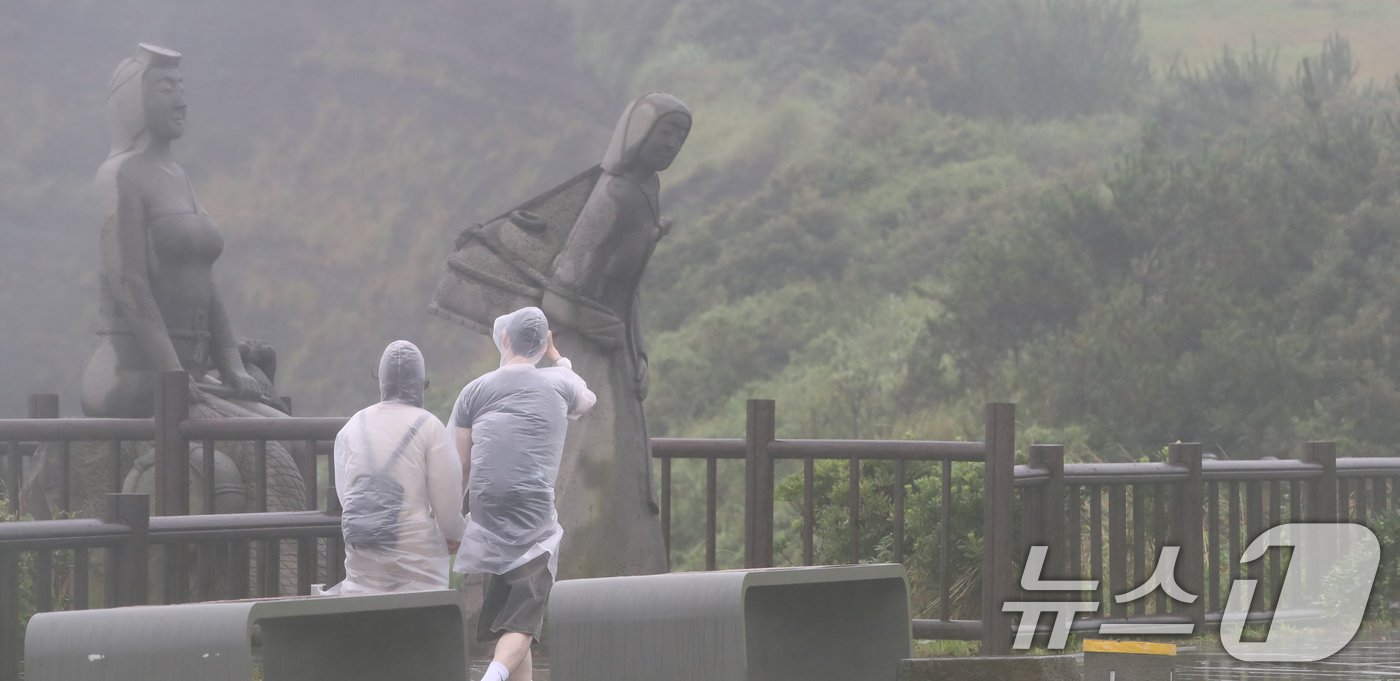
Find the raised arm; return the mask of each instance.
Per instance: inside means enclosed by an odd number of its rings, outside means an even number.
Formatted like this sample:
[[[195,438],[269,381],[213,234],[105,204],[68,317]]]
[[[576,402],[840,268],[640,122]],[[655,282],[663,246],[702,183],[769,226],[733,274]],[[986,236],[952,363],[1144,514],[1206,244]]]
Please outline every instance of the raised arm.
[[[157,371],[181,370],[182,367],[154,295],[149,278],[147,227],[145,206],[136,182],[120,165],[114,164],[102,169],[97,178],[97,190],[106,215],[101,236],[103,265],[102,278],[118,311],[125,321],[151,368]]]
[[[574,420],[591,410],[597,401],[596,395],[588,389],[585,381],[573,371],[571,362],[560,354],[553,342],[553,334],[551,330],[547,337],[548,343],[544,359],[554,365],[544,370],[557,374],[563,385],[563,392],[568,405],[567,418]]]

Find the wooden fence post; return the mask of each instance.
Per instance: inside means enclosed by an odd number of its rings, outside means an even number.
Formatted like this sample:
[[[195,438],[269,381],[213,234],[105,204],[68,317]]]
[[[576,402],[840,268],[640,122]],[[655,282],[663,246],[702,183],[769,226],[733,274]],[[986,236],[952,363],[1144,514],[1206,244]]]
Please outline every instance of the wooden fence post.
[[[54,511],[65,512],[71,509],[71,475],[69,463],[70,455],[70,447],[68,441],[60,442],[40,443],[40,448],[46,445],[58,448],[52,451],[53,458],[52,463],[57,465],[57,473],[58,508],[48,508],[48,503],[37,505],[46,510],[50,519],[55,515]],[[28,398],[28,419],[55,419],[60,417],[59,398],[58,394],[31,394]],[[35,459],[31,463],[37,463],[38,450],[35,450]],[[38,494],[43,495],[42,486]],[[21,487],[25,481],[19,480]],[[36,517],[35,519],[48,519]]]
[[[1177,603],[1175,610],[1188,613],[1197,627],[1204,626],[1205,603],[1204,558],[1204,486],[1202,462],[1202,445],[1198,443],[1178,443],[1169,446],[1169,462],[1188,469],[1188,479],[1175,486],[1171,504],[1172,514],[1170,545],[1180,547],[1177,570],[1180,577],[1178,583],[1186,592],[1198,596],[1192,604]]]
[[[986,408],[986,459],[984,469],[983,508],[982,623],[981,655],[1005,655],[1010,653],[1012,630],[1011,615],[1002,611],[1004,603],[1011,599],[1017,582],[1012,554],[1013,516],[1013,482],[1015,458],[1015,405],[1010,403],[989,403]]]
[[[158,372],[155,394],[155,456],[156,494],[155,515],[189,515],[189,503],[189,442],[179,433],[179,426],[189,415],[189,377],[185,371]]]
[[[1038,517],[1033,524],[1029,544],[1048,547],[1042,576],[1048,579],[1067,579],[1064,573],[1066,551],[1064,547],[1065,503],[1064,460],[1064,445],[1043,444],[1028,447],[1028,466],[1046,469],[1050,479],[1040,488],[1039,507],[1033,511]]]
[[[19,551],[0,549],[0,681],[20,681],[20,661],[22,657],[22,647],[19,594]]]
[[[1336,451],[1335,442],[1325,441],[1307,442],[1305,460],[1322,465],[1323,473],[1319,478],[1307,482],[1308,516],[1306,520],[1313,523],[1336,522],[1339,518],[1338,509]]]
[[[183,371],[158,372],[154,403],[155,429],[156,515],[190,515],[190,470],[189,442],[179,431],[180,424],[189,417],[189,375]],[[190,574],[190,564],[185,546],[171,544],[162,547],[163,561],[159,562],[160,569],[158,582],[162,587],[164,603],[179,603],[188,599]],[[203,472],[207,476],[213,476],[211,470]]]
[[[30,463],[35,463],[42,448],[47,456],[52,456],[51,464],[56,464],[57,471],[50,469],[45,472],[50,476],[57,475],[58,499],[57,509],[46,503],[34,504],[44,510],[50,519],[56,511],[64,514],[71,506],[70,491],[69,442],[40,442]],[[53,552],[47,550],[35,551],[33,594],[36,612],[46,612],[52,610],[53,600]],[[59,417],[59,396],[55,394],[30,394],[28,401],[28,418],[33,419],[54,419]],[[42,496],[46,494],[47,483],[40,481],[38,490],[26,490],[31,495],[36,492]]]
[[[105,522],[125,525],[132,531],[119,546],[107,549],[106,601],[106,607],[112,607],[147,604],[148,598],[148,571],[150,499],[146,494],[108,493],[107,497],[107,510]]]
[[[771,567],[773,560],[773,515],[774,469],[768,446],[775,438],[775,404],[773,400],[751,399],[747,401],[746,438],[745,514],[745,566],[749,568]]]

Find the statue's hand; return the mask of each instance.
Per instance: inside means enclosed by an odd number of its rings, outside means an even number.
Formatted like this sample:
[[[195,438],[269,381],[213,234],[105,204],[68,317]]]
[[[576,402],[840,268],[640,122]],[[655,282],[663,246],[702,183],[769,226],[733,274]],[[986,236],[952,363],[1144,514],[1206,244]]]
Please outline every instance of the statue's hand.
[[[236,370],[227,375],[223,376],[225,382],[232,391],[234,399],[256,401],[263,395],[259,382],[244,370]]]
[[[552,328],[566,328],[571,329],[576,328],[577,324],[575,318],[576,305],[572,302],[550,289],[546,289],[543,294],[540,306]]]
[[[618,321],[614,324],[602,324],[586,329],[579,329],[584,336],[604,349],[609,350],[617,350],[623,348],[625,335],[625,327]]]
[[[620,319],[604,311],[591,307],[582,306],[546,288],[541,303],[541,307],[552,327],[576,331],[592,342],[607,350],[615,350],[622,347],[625,340],[626,328]]]
[[[637,390],[639,400],[645,400],[649,391],[649,363],[645,354],[638,355]]]

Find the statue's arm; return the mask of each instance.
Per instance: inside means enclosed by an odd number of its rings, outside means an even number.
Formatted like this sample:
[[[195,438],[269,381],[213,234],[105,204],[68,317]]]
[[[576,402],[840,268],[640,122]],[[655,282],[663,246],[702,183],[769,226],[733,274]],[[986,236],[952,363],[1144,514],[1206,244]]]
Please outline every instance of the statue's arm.
[[[560,288],[584,296],[596,295],[596,283],[602,275],[619,229],[623,227],[619,222],[619,206],[607,191],[595,191],[579,216],[557,261],[553,280]],[[547,288],[540,304],[552,325],[577,331],[604,348],[616,348],[623,345],[624,323],[614,315],[597,307],[585,307]]]
[[[619,225],[619,205],[609,191],[595,191],[581,212],[559,257],[554,277],[556,282],[572,291],[588,292],[601,273],[605,251],[617,232]]]
[[[637,239],[650,239],[659,226],[650,202],[636,184],[618,182],[610,187],[610,194],[617,211],[615,220],[621,233]],[[644,400],[649,390],[649,366],[640,310],[640,276],[631,295],[629,315],[625,321],[635,364],[635,384],[638,400]],[[641,252],[649,252],[651,244]]]
[[[629,326],[634,345],[637,364],[636,386],[639,400],[645,400],[649,392],[649,360],[641,321],[640,306],[640,297],[639,292],[634,295]]]
[[[152,369],[159,371],[182,370],[181,364],[153,292],[149,278],[147,229],[144,201],[135,180],[117,166],[102,169],[97,178],[97,189],[106,214],[101,236],[103,263],[102,275],[118,311],[127,324]]]
[[[248,399],[256,398],[261,392],[259,385],[248,373],[243,363],[226,310],[218,291],[215,287],[211,292],[209,303],[209,323],[211,355],[224,383],[233,389],[238,396]]]

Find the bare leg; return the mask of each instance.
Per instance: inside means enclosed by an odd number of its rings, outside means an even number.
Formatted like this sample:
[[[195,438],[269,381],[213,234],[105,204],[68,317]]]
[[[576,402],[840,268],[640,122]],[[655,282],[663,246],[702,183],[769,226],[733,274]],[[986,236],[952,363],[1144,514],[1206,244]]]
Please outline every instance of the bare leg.
[[[532,681],[533,666],[532,653],[527,644],[525,655],[518,668],[512,669],[510,681]]]
[[[511,670],[512,678],[517,678],[518,669],[524,661],[530,659],[530,645],[533,639],[532,635],[515,632],[506,632],[501,636],[496,645],[493,660]],[[524,678],[529,679],[528,672]]]

